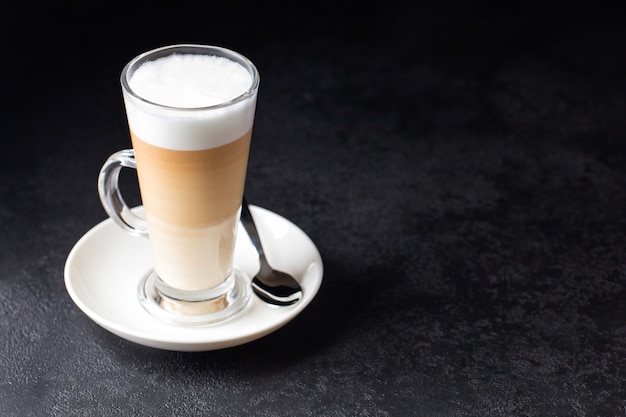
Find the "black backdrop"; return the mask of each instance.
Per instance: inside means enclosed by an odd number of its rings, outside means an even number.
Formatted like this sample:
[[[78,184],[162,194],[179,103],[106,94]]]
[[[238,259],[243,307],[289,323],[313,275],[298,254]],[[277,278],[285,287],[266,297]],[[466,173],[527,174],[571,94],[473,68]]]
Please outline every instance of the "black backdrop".
[[[624,9],[607,4],[451,2],[407,6],[390,1],[366,7],[360,4],[214,4],[207,2],[65,4],[24,2],[4,7],[0,18],[3,57],[0,72],[2,100],[0,187],[0,416],[168,415],[573,416],[626,416],[626,192],[626,79]],[[325,262],[324,282],[314,302],[289,325],[258,341],[226,350],[200,353],[167,352],[140,346],[114,336],[90,321],[70,300],[63,283],[63,265],[72,246],[91,227],[106,218],[95,188],[98,169],[110,152],[130,146],[118,81],[122,66],[136,54],[158,46],[182,42],[215,44],[235,49],[255,61],[262,78],[246,188],[249,200],[295,222],[315,241]]]

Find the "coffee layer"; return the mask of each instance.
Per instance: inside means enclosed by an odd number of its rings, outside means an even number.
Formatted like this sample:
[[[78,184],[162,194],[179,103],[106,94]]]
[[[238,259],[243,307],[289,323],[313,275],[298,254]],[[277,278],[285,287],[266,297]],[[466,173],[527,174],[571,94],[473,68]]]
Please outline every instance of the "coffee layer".
[[[246,171],[251,135],[251,129],[245,135],[230,143],[216,148],[197,151],[179,151],[156,147],[141,139],[131,131],[132,142],[136,157],[138,175],[143,203],[148,213],[164,222],[178,225],[182,227],[205,227],[218,223],[231,216],[240,207]]]
[[[245,180],[251,134],[251,129],[246,134],[231,143],[216,148],[197,151],[180,151],[156,147],[148,143],[131,131],[131,135],[137,164],[137,173],[148,224],[150,239],[155,257],[155,269],[160,278],[172,287],[184,290],[204,290],[219,284],[230,274],[239,213]]]

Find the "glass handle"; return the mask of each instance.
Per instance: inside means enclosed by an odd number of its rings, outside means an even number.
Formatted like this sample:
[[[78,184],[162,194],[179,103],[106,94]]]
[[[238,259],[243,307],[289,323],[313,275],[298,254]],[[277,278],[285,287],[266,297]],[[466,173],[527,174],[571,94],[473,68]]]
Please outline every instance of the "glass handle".
[[[98,180],[98,188],[100,199],[105,210],[110,217],[124,230],[131,235],[139,237],[148,237],[148,230],[146,221],[133,213],[124,200],[119,189],[119,177],[122,167],[136,169],[136,163],[133,149],[125,149],[112,154],[106,161],[101,169]]]

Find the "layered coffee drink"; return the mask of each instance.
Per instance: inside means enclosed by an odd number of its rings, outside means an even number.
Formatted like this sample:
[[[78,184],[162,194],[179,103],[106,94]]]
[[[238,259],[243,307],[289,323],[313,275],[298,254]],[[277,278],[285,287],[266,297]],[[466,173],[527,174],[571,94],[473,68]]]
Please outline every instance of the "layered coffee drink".
[[[242,270],[233,266],[235,247],[260,76],[253,63],[237,52],[216,46],[182,44],[161,47],[136,56],[122,69],[121,84],[133,149],[123,149],[111,154],[103,164],[98,177],[98,191],[103,207],[112,220],[126,232],[134,236],[149,239],[154,256],[154,267],[146,272],[137,288],[138,301],[147,313],[160,320],[174,325],[195,326],[217,323],[241,312],[251,298],[250,277]],[[122,168],[136,169],[145,218],[140,216],[126,204],[119,187],[119,176]]]
[[[218,286],[230,276],[233,266],[233,256],[246,172],[256,100],[256,90],[251,88],[253,80],[249,71],[239,63],[224,57],[194,54],[172,54],[142,63],[127,79],[129,88],[124,90],[125,104],[135,157],[140,190],[148,224],[149,237],[154,254],[156,275],[169,287],[183,291],[204,291]]]

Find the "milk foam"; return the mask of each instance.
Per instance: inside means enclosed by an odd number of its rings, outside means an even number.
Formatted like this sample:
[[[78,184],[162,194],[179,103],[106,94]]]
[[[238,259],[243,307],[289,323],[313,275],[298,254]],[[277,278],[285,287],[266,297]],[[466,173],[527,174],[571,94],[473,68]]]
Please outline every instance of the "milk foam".
[[[162,105],[157,106],[138,99],[124,90],[124,96],[130,129],[143,140],[159,147],[178,150],[202,150],[224,145],[242,136],[251,129],[254,117],[256,97],[256,90],[250,98],[228,106],[206,109],[205,107],[226,103],[240,96],[249,90],[253,82],[252,76],[242,65],[223,57],[189,54],[175,54],[144,63],[134,73],[128,83],[135,94],[150,102]]]

